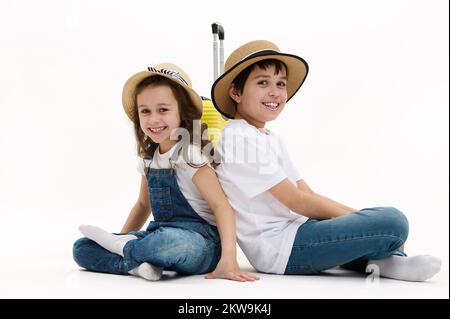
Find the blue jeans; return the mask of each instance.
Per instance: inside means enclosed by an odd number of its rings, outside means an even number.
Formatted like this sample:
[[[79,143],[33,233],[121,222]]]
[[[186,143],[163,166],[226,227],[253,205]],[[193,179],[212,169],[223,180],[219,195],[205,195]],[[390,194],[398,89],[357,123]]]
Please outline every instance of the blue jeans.
[[[73,250],[73,255],[74,259],[79,266],[88,270],[106,273],[121,274],[128,274],[128,271],[138,266],[144,262],[148,262],[156,266],[169,270],[175,271],[181,274],[188,275],[206,273],[214,270],[220,258],[220,240],[213,229],[205,231],[206,237],[195,231],[173,227],[159,227],[152,231],[129,232],[139,238],[127,243],[124,248],[124,258],[118,255],[110,252],[88,238],[81,238],[74,243]]]
[[[366,268],[368,260],[386,258],[392,255],[406,255],[400,249],[407,239],[409,228],[407,218],[398,209],[391,207],[377,207],[373,208],[366,208],[354,213],[336,218],[323,220],[310,219],[298,228],[290,257],[284,274],[298,274],[302,275],[313,274],[338,266],[348,269],[364,272]]]

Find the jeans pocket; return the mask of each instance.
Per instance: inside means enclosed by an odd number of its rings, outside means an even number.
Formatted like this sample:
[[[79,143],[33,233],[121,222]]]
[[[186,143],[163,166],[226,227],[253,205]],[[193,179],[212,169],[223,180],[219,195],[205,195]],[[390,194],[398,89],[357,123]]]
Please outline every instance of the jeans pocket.
[[[156,221],[165,221],[171,219],[173,214],[172,211],[173,210],[171,196],[170,187],[151,187],[150,190],[150,196],[152,212]]]

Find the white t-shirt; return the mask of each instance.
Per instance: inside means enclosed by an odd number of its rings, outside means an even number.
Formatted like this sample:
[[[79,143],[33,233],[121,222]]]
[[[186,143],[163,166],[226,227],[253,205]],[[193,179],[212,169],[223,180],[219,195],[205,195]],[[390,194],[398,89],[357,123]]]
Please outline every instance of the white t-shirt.
[[[215,217],[207,202],[202,196],[193,182],[192,179],[198,169],[191,166],[184,160],[182,150],[175,163],[176,175],[176,179],[181,192],[191,206],[197,213],[201,217],[206,220],[210,224],[216,226]],[[178,143],[177,143],[168,151],[163,154],[159,154],[159,146],[156,150],[149,168],[162,169],[172,168],[169,160],[175,149]],[[190,144],[187,153],[188,161],[193,164],[198,165],[209,163],[207,157],[201,154],[200,147]],[[145,160],[139,156],[138,161],[138,171],[145,176]]]
[[[269,192],[269,189],[287,178],[295,185],[301,178],[291,161],[285,146],[279,137],[267,129],[259,129],[249,124],[244,120],[231,120],[222,133],[216,149],[221,159],[221,164],[215,169],[221,184],[236,214],[237,238],[239,245],[254,268],[262,272],[280,274],[284,273],[298,228],[306,221],[306,217],[292,212]]]

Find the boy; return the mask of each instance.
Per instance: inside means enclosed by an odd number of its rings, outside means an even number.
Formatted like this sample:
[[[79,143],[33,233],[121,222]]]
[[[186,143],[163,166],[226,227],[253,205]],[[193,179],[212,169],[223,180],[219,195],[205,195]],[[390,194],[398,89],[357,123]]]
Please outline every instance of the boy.
[[[216,171],[222,186],[236,214],[238,242],[252,265],[259,271],[278,274],[316,274],[323,270],[342,265],[348,268],[363,271],[369,263],[379,267],[381,276],[402,280],[423,281],[437,273],[441,267],[439,258],[426,255],[408,257],[400,250],[408,235],[408,222],[403,213],[392,207],[367,208],[358,211],[313,192],[299,174],[289,157],[286,147],[277,135],[265,128],[266,122],[275,120],[284,108],[286,103],[300,88],[308,73],[308,65],[302,58],[291,54],[281,53],[277,46],[269,41],[257,40],[245,44],[234,51],[226,61],[224,74],[212,86],[212,99],[217,111],[232,119],[223,132],[217,146],[217,151],[221,162]]]

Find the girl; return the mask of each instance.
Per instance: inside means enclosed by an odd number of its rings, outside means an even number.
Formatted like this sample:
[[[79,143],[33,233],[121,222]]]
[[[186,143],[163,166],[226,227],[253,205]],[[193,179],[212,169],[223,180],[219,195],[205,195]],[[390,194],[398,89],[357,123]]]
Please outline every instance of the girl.
[[[365,272],[366,266],[377,267],[381,276],[407,281],[424,281],[439,272],[441,262],[438,258],[427,255],[408,257],[402,250],[408,234],[408,220],[398,209],[391,207],[366,208],[361,210],[348,207],[314,192],[300,176],[290,159],[286,148],[280,138],[273,132],[265,128],[266,122],[275,120],[283,110],[286,103],[299,89],[308,73],[307,63],[298,56],[282,53],[275,44],[267,41],[253,41],[238,48],[227,59],[224,73],[212,86],[212,100],[217,110],[232,120],[224,130],[217,146],[217,151],[221,162],[216,171],[222,186],[236,214],[237,236],[240,245],[250,262],[258,271],[279,274],[316,274],[323,270],[338,266]]]
[[[192,88],[190,80],[185,72],[174,64],[160,64],[132,76],[126,83],[123,90],[122,101],[126,113],[133,123],[140,157],[139,167],[142,177],[139,198],[130,213],[120,234],[111,234],[98,227],[86,225],[80,226],[80,230],[86,237],[75,242],[73,249],[73,256],[78,265],[89,270],[118,274],[130,274],[139,276],[149,280],[157,280],[161,278],[163,269],[172,270],[182,274],[199,274],[212,271],[206,278],[214,278],[219,276],[236,281],[253,281],[258,278],[253,275],[241,272],[236,260],[236,246],[234,216],[213,170],[210,166],[206,157],[201,154],[199,145],[193,145],[194,122],[200,119],[202,112],[202,100]],[[154,217],[145,231],[139,231],[152,212]]]

